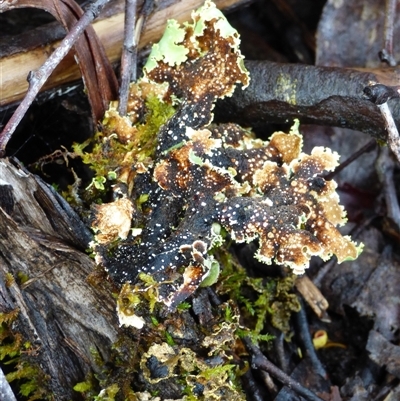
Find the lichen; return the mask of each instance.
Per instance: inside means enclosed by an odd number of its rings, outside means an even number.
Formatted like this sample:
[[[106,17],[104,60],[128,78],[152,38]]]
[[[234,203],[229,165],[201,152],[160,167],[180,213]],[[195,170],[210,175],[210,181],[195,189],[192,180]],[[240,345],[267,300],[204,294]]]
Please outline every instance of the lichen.
[[[140,364],[140,370],[143,374],[147,388],[156,389],[165,387],[172,383],[179,381],[184,388],[183,400],[197,399],[202,400],[219,400],[223,397],[231,400],[244,400],[245,397],[237,381],[241,374],[239,366],[232,362],[231,354],[238,346],[238,340],[234,333],[239,327],[238,315],[234,316],[230,323],[224,322],[224,310],[230,306],[225,304],[220,307],[220,313],[212,326],[203,327],[203,330],[207,332],[202,342],[198,345],[202,351],[196,353],[193,349],[180,345],[170,344],[164,341],[150,345],[147,351],[142,354]],[[175,332],[171,337],[177,336]],[[200,355],[207,355],[206,358]]]
[[[297,101],[296,96],[298,91],[297,86],[298,88],[298,80],[293,78],[288,74],[282,73],[278,75],[276,84],[275,95],[276,99],[284,101],[292,105],[296,105]]]
[[[267,264],[275,263],[290,266],[296,274],[301,274],[308,265],[311,256],[316,255],[326,259],[335,254],[340,262],[348,258],[357,258],[358,250],[348,237],[343,237],[335,226],[345,223],[345,212],[339,204],[334,181],[327,182],[319,175],[325,170],[331,170],[337,163],[337,154],[325,148],[315,148],[310,155],[301,154],[301,136],[296,133],[275,133],[269,141],[258,147],[259,141],[248,139],[247,132],[234,124],[219,126],[211,126],[196,130],[187,126],[184,144],[165,153],[160,153],[152,171],[152,186],[148,193],[146,222],[139,242],[134,242],[132,236],[115,247],[111,256],[100,245],[96,248],[102,262],[108,271],[117,281],[135,283],[140,272],[151,274],[158,283],[163,283],[159,289],[159,299],[172,309],[194,292],[213,270],[218,272],[218,263],[210,253],[211,249],[224,241],[215,232],[216,224],[223,227],[235,242],[248,242],[258,239],[260,245],[255,257]],[[161,128],[167,130],[173,118]]]
[[[111,347],[108,363],[98,360],[98,369],[73,387],[87,399],[110,400],[116,399],[161,401],[161,397],[185,400],[245,400],[239,381],[249,365],[245,362],[243,336],[256,342],[268,342],[274,337],[267,332],[271,326],[283,332],[287,340],[291,337],[290,316],[301,307],[293,288],[295,274],[303,274],[312,256],[319,256],[325,260],[336,254],[339,262],[356,258],[361,249],[337,230],[346,221],[344,209],[339,203],[335,182],[323,179],[323,171],[332,171],[338,163],[338,155],[329,149],[317,147],[308,155],[302,152],[303,141],[297,120],[289,133],[275,132],[267,141],[256,138],[250,129],[234,124],[214,124],[212,111],[216,101],[232,94],[236,87],[247,88],[250,78],[239,49],[240,37],[213,3],[207,0],[204,6],[192,14],[193,21],[182,25],[172,20],[168,21],[165,35],[152,49],[141,79],[131,84],[127,116],[119,116],[117,102],[111,103],[95,136],[82,144],[75,144],[68,157],[79,157],[91,168],[93,175],[79,191],[81,179],[74,174],[75,182],[65,196],[83,212],[94,232],[91,250],[97,264],[105,269],[112,280],[108,280],[96,270],[89,278],[90,284],[115,292],[117,312],[121,328],[119,340]],[[281,277],[252,277],[230,251],[231,244],[252,243],[256,259],[267,265],[282,265]],[[209,312],[209,321],[195,311],[195,299],[208,291],[202,287],[213,285],[222,302]],[[22,340],[15,336],[10,349],[0,345],[0,357],[21,348]],[[285,96],[294,103],[291,85],[283,75],[280,84]]]
[[[345,223],[345,213],[339,202],[334,181],[326,181],[322,175],[324,171],[331,171],[338,163],[338,154],[327,148],[317,147],[309,155],[302,153],[302,139],[296,122],[290,133],[275,132],[268,141],[257,140],[249,130],[234,124],[212,125],[212,109],[216,100],[231,95],[238,83],[244,88],[249,84],[249,76],[244,67],[237,33],[210,1],[192,15],[194,21],[183,25],[170,21],[165,35],[154,48],[144,69],[144,77],[131,87],[129,116],[119,117],[114,104],[107,113],[91,154],[77,148],[86,162],[92,165],[98,177],[112,177],[113,187],[109,187],[115,201],[93,207],[93,229],[96,234],[92,247],[97,261],[123,289],[118,305],[121,324],[143,328],[144,320],[133,311],[134,304],[125,305],[127,291],[144,296],[150,288],[156,300],[173,310],[201,285],[211,285],[217,281],[221,266],[212,254],[224,243],[224,235],[236,243],[258,241],[259,246],[255,256],[260,262],[289,266],[295,274],[303,274],[312,256],[319,256],[325,260],[336,254],[339,262],[356,258],[360,250],[349,237],[341,235],[336,227]],[[151,276],[155,284],[146,287],[140,280],[141,273]]]

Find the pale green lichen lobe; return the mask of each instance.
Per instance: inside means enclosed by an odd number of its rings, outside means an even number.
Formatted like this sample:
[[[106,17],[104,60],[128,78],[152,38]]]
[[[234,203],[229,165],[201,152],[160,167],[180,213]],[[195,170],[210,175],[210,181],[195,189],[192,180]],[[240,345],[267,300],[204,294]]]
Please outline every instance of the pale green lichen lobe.
[[[182,43],[185,37],[185,30],[181,28],[176,20],[168,20],[163,37],[161,39],[158,43],[153,45],[152,49],[145,67],[146,70],[150,71],[156,67],[158,61],[163,61],[171,66],[178,64],[178,65],[186,61],[189,50],[183,45],[178,43]]]
[[[206,27],[205,22],[210,22],[215,20],[215,29],[220,31],[221,36],[226,39],[230,38],[233,40],[235,49],[238,49],[240,42],[239,36],[237,31],[232,27],[226,19],[223,13],[218,9],[214,3],[210,1],[206,1],[204,5],[197,10],[192,13],[192,17],[195,22],[194,29],[194,33],[193,37],[197,37],[202,36]],[[185,25],[191,26],[187,22]]]
[[[244,59],[239,50],[240,40],[238,32],[229,23],[223,14],[212,1],[206,0],[205,4],[197,10],[192,12],[192,18],[193,22],[187,22],[180,26],[176,20],[169,20],[164,34],[159,43],[155,44],[144,67],[145,78],[152,80],[148,74],[156,69],[162,62],[170,67],[178,67],[185,63],[192,62],[200,57],[205,56],[208,52],[212,51],[207,42],[207,35],[210,30],[215,31],[215,41],[221,40],[229,43],[231,50],[236,56],[236,66],[242,75],[237,82],[243,83],[243,89],[249,85],[249,75],[244,65]]]

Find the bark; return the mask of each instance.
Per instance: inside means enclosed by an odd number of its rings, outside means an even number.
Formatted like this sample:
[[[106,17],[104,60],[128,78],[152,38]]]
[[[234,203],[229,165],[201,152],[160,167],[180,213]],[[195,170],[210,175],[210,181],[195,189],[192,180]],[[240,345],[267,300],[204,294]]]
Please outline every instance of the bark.
[[[109,290],[91,285],[86,281],[89,274],[95,268],[94,261],[79,249],[87,247],[90,234],[67,204],[49,187],[38,178],[25,171],[22,167],[13,165],[9,160],[3,158],[0,162],[0,265],[0,312],[5,313],[18,309],[19,313],[12,327],[12,332],[21,334],[24,341],[29,341],[36,351],[32,363],[36,366],[40,366],[49,378],[49,390],[57,400],[66,400],[77,399],[77,393],[73,391],[73,387],[78,381],[83,381],[89,372],[99,372],[100,368],[96,363],[92,350],[96,350],[104,361],[108,360],[111,346],[117,338],[118,328],[115,311],[115,302]],[[17,278],[22,274],[30,279],[22,285]],[[10,282],[10,275],[15,278]]]
[[[244,90],[237,88],[232,98],[225,99],[217,105],[216,114],[217,118],[222,121],[234,121],[246,126],[254,127],[268,123],[291,123],[295,117],[305,124],[312,124],[336,126],[362,131],[380,140],[386,140],[385,124],[378,107],[364,97],[363,90],[372,81],[391,86],[396,85],[398,68],[388,68],[384,70],[361,70],[330,67],[319,67],[295,64],[284,64],[265,61],[246,61],[246,66],[250,73],[251,79],[250,86]],[[395,100],[389,101],[395,121],[400,125],[400,107],[399,102]]]

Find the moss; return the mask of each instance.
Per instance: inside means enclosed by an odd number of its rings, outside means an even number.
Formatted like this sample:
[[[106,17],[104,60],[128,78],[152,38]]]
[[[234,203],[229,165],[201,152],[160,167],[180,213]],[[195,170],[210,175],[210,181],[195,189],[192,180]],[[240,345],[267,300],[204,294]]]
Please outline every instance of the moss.
[[[17,273],[18,281],[20,285],[21,283],[21,285],[25,283],[29,280],[29,276],[23,272],[21,272],[21,271]]]
[[[214,368],[205,369],[205,370],[200,372],[198,376],[201,377],[206,378],[204,379],[209,380],[217,376],[223,377],[230,373],[236,369],[236,365],[232,364],[224,364],[226,365],[218,366]]]
[[[15,387],[19,393],[29,401],[40,400],[53,400],[54,398],[48,390],[47,385],[49,379],[45,374],[40,367],[35,364],[34,357],[37,350],[28,342],[24,342],[21,334],[11,330],[11,326],[18,316],[19,312],[17,309],[6,313],[0,313],[0,359],[1,363],[7,366],[7,371],[6,378],[9,383],[14,383]]]
[[[191,304],[188,302],[182,302],[182,303],[178,305],[177,309],[178,311],[182,311],[187,310],[191,308]]]
[[[91,380],[85,380],[85,381],[77,383],[73,388],[75,391],[82,393],[87,393],[92,390],[93,386],[93,384]]]
[[[8,382],[18,381],[19,393],[30,401],[39,400],[53,400],[54,398],[48,391],[46,385],[49,379],[38,366],[35,366],[28,362],[24,361],[20,359],[15,367],[15,370],[7,374],[6,378]]]
[[[119,386],[117,384],[113,384],[109,386],[101,391],[97,397],[95,397],[95,400],[98,401],[114,401],[116,396],[120,390]]]
[[[176,345],[176,344],[171,334],[167,331],[165,331],[165,338],[168,345],[172,346]]]
[[[156,94],[156,90],[142,94],[139,84],[132,84],[132,93],[139,93],[144,104],[144,112],[142,118],[135,122],[126,117],[122,117],[117,113],[115,105],[111,105],[102,122],[102,128],[90,139],[80,144],[76,142],[73,146],[73,157],[79,156],[83,162],[88,165],[95,175],[81,195],[88,205],[93,202],[99,203],[104,198],[112,185],[124,174],[120,174],[126,169],[131,170],[131,167],[138,163],[148,163],[153,159],[157,140],[157,134],[160,128],[175,112],[175,108],[169,103],[160,99]],[[63,194],[66,199],[74,203],[76,198],[75,189],[72,185],[67,192]],[[139,200],[140,204],[145,201],[143,197]]]
[[[5,279],[5,284],[7,288],[14,284],[15,282],[15,280],[12,274],[10,272],[6,274]]]
[[[294,292],[294,284],[296,276],[291,274],[283,278],[261,278],[249,277],[247,272],[234,258],[228,251],[223,248],[217,253],[217,257],[224,267],[217,287],[220,294],[228,294],[230,299],[238,304],[243,318],[246,322],[246,326],[249,330],[240,330],[240,336],[247,335],[253,339],[261,341],[270,341],[273,337],[265,333],[265,326],[267,322],[284,333],[290,339],[290,320],[292,313],[300,311],[300,305],[297,297]]]
[[[15,309],[8,312],[1,312],[0,315],[0,325],[8,325],[12,323],[17,317],[19,313],[19,309]]]

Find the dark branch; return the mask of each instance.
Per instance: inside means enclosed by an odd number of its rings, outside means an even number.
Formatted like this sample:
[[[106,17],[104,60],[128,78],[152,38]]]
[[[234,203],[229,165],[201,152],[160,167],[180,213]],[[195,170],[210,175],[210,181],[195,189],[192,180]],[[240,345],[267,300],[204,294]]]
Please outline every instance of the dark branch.
[[[387,135],[381,114],[374,104],[365,98],[363,91],[371,82],[382,83],[393,86],[397,84],[396,69],[386,68],[384,72],[374,71],[362,71],[331,67],[317,67],[308,65],[276,63],[265,61],[246,61],[246,66],[250,73],[251,79],[249,87],[245,90],[237,88],[233,96],[218,102],[215,113],[217,120],[224,122],[233,121],[245,126],[253,126],[280,123],[292,123],[294,118],[298,118],[301,123],[334,126],[362,131],[380,140],[386,141]],[[393,102],[391,106],[393,115],[396,122],[400,123],[400,102]]]
[[[314,393],[308,389],[304,387],[281,370],[269,361],[262,353],[258,347],[253,344],[249,338],[245,338],[245,343],[252,355],[252,367],[256,369],[260,369],[266,371],[285,385],[291,388],[299,394],[305,398],[310,401],[324,401]]]
[[[118,111],[121,116],[126,115],[129,92],[129,85],[131,81],[131,70],[136,68],[136,54],[137,44],[135,36],[136,15],[137,5],[136,0],[126,0],[125,13],[125,23],[124,42],[121,60],[121,81],[119,93],[119,102]]]

